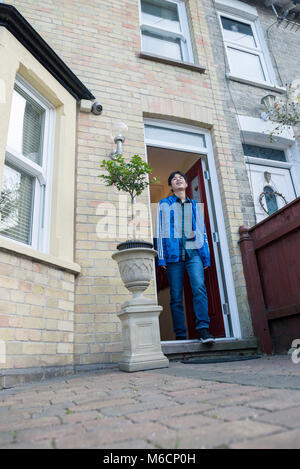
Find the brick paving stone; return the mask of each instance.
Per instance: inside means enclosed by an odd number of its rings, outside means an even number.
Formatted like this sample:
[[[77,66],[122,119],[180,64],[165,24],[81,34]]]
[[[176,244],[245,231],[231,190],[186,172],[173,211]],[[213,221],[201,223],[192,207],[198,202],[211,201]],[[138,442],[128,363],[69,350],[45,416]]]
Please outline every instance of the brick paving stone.
[[[141,411],[160,408],[166,406],[166,403],[152,400],[147,402],[141,403],[136,403],[125,406],[113,407],[102,408],[101,411],[104,415],[109,416],[121,416],[128,415]],[[170,401],[170,406],[172,405],[172,401]]]
[[[188,388],[180,390],[175,390],[177,389],[168,392],[168,395],[175,399],[178,398],[188,396],[192,398],[195,396],[199,396],[199,394],[206,394],[212,392],[214,392],[214,390],[207,389],[207,387],[201,387],[200,386],[196,387]]]
[[[212,407],[208,404],[195,404],[189,405],[177,404],[175,407],[173,402],[173,404],[171,407],[153,410],[141,412],[139,412],[129,415],[130,420],[137,423],[149,420],[150,421],[164,421],[167,417],[178,416],[186,415],[197,414]]]
[[[255,396],[252,401],[247,404],[252,407],[264,409],[272,411],[275,410],[279,410],[290,407],[297,406],[300,401],[300,391],[282,390],[269,390],[269,392],[264,392],[259,399],[255,400]]]
[[[211,410],[204,412],[204,415],[210,416],[216,418],[227,421],[239,420],[249,418],[253,419],[257,418],[261,416],[261,414],[265,415],[266,411],[256,409],[247,407],[248,406],[234,405],[236,406],[218,407]]]
[[[294,430],[278,433],[273,435],[240,442],[238,443],[233,443],[229,445],[229,448],[234,449],[300,449],[300,429],[294,429]]]
[[[61,448],[66,449],[75,447],[78,448],[102,448],[103,445],[107,446],[108,445],[124,441],[140,438],[149,440],[157,438],[162,434],[167,434],[171,433],[166,428],[159,424],[153,423],[148,423],[144,424],[129,424],[123,427],[117,428],[106,429],[102,427],[100,430],[98,430],[87,432],[77,435],[55,439],[55,444],[56,448]]]
[[[36,419],[45,417],[56,416],[60,417],[60,416],[65,414],[66,413],[66,409],[69,409],[70,405],[74,405],[73,404],[72,402],[65,402],[63,403],[58,404],[50,405],[52,404],[46,405],[40,410],[41,411],[31,413],[31,417],[32,419]]]
[[[222,398],[222,394],[213,392],[214,391],[205,390],[199,389],[201,390],[194,390],[191,392],[185,391],[187,392],[182,392],[174,393],[173,398],[176,402],[183,404],[194,402],[205,403],[210,400],[212,399],[217,400],[221,400]]]
[[[231,443],[232,442],[265,435],[280,431],[280,427],[274,426],[275,425],[262,424],[258,422],[253,422],[249,420],[244,421],[224,422],[201,426],[196,429],[190,430],[187,433],[184,429],[177,432],[176,439],[176,448],[181,449],[190,449],[217,448]],[[171,440],[169,436],[163,433],[160,438],[154,437],[147,439],[162,449],[174,448],[174,440]]]
[[[132,422],[126,417],[111,417],[113,418],[101,416],[99,418],[95,420],[82,422],[82,424],[83,428],[87,431],[93,431],[100,430],[104,428],[109,429],[122,426],[123,425],[127,425]]]
[[[177,379],[176,381],[169,383],[163,383],[161,387],[162,390],[167,392],[182,391],[187,390],[185,389],[190,389],[190,390],[194,388],[198,389],[201,388],[203,389],[208,388],[212,388],[213,384],[212,383],[208,381],[194,380],[182,380]]]
[[[21,420],[27,420],[31,419],[31,414],[28,412],[20,412],[16,413],[15,411],[13,414],[11,410],[9,414],[3,415],[0,416],[0,422],[4,422],[7,424],[17,422]]]
[[[42,405],[37,402],[35,403],[35,404],[32,402],[28,403],[23,403],[20,405],[13,406],[10,411],[11,415],[20,415],[23,413],[28,413],[31,415],[35,413],[39,414],[43,412],[45,408],[49,407],[52,405],[49,403],[45,404],[47,405]]]
[[[166,406],[167,407],[171,405],[172,405],[173,401],[172,397],[168,396],[165,396],[159,393],[155,393],[157,394],[153,394],[146,396],[141,395],[143,394],[138,394],[135,399],[136,404],[148,404],[155,403],[159,402],[160,407]]]
[[[52,442],[42,442],[38,443],[34,441],[33,442],[27,441],[28,442],[14,443],[2,446],[0,446],[1,449],[8,449],[12,450],[23,449],[53,449]]]
[[[60,404],[66,402],[73,402],[76,396],[75,394],[66,396],[66,395],[61,396],[58,394],[54,397],[50,397],[52,398],[48,401],[53,405]]]
[[[56,417],[45,417],[47,418],[34,419],[20,420],[13,422],[4,423],[0,423],[0,432],[13,431],[37,427],[42,427],[47,425],[51,425],[60,424],[60,420]]]
[[[156,445],[151,444],[145,440],[138,439],[136,440],[129,440],[122,442],[115,443],[107,445],[103,445],[102,444],[101,449],[148,449],[157,449]]]
[[[201,414],[196,415],[190,415],[178,416],[170,418],[166,418],[162,421],[167,427],[180,430],[183,429],[197,428],[200,426],[205,426],[210,425],[215,423],[213,416],[212,418],[205,416]]]
[[[131,398],[117,399],[109,397],[110,398],[102,399],[98,399],[97,401],[91,402],[86,405],[90,405],[94,406],[94,409],[102,409],[108,407],[117,407],[127,405],[136,404],[135,400]],[[85,407],[83,406],[74,405],[69,409],[76,411],[78,407]],[[77,404],[77,401],[73,401],[76,402]]]
[[[29,441],[35,442],[39,443],[44,441],[54,441],[56,438],[70,435],[70,436],[78,434],[85,432],[84,426],[80,423],[73,423],[71,424],[63,424],[46,426],[37,428],[29,429],[19,430],[15,432],[15,440],[19,443]]]
[[[73,423],[81,423],[85,421],[95,420],[101,418],[100,414],[96,411],[80,412],[72,412],[68,409],[66,409],[65,413],[60,415],[60,417],[62,421],[62,423],[68,424]]]
[[[0,432],[0,449],[3,445],[4,446],[13,442],[14,440],[14,435],[12,431],[7,431],[9,432]]]
[[[5,396],[0,396],[2,397],[2,401],[0,403],[0,408],[3,407],[14,406],[12,405],[20,404],[22,403],[22,399],[11,399],[3,397]],[[2,392],[1,389],[0,392]]]
[[[224,406],[237,405],[241,405],[245,404],[246,405],[249,401],[253,401],[256,400],[259,395],[260,391],[254,392],[256,391],[253,391],[247,394],[241,393],[240,393],[227,396],[221,396],[223,397],[218,396],[217,398],[209,399],[210,406],[211,405]]]
[[[111,391],[105,390],[98,390],[102,388],[103,387],[99,386],[98,385],[98,389],[92,389],[84,390],[82,393],[79,388],[74,391],[75,399],[79,399],[83,401],[87,400],[91,400],[91,398],[94,398],[105,399],[110,396],[111,396]]]
[[[256,419],[264,422],[278,425],[282,425],[284,427],[290,428],[295,428],[300,427],[300,406],[296,407],[291,407],[287,409],[260,414]]]
[[[71,406],[68,407],[71,412],[80,412],[92,410],[100,410],[103,408],[107,407],[120,406],[129,404],[133,404],[136,402],[132,399],[111,399],[104,401],[100,400],[102,399],[98,399],[89,402],[85,404],[78,404],[74,402],[73,402]]]

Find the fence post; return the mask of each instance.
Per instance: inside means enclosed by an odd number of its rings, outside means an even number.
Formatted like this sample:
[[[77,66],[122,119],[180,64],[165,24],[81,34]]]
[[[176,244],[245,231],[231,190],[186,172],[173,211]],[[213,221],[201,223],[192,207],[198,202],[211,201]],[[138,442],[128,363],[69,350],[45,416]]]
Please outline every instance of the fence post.
[[[246,282],[247,293],[250,309],[254,333],[260,343],[261,352],[268,354],[272,354],[273,350],[273,346],[266,314],[264,298],[254,246],[254,242],[249,233],[249,229],[245,226],[241,226],[239,229],[240,238],[239,243],[241,251],[244,274]]]

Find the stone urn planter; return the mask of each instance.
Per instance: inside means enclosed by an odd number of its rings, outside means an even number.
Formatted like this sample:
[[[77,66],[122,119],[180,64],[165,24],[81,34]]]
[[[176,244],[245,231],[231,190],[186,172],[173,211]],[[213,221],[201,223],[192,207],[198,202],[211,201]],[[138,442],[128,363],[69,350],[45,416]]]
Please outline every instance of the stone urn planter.
[[[123,354],[119,363],[120,370],[130,372],[159,368],[168,367],[169,363],[168,359],[162,353],[160,340],[159,317],[162,307],[158,305],[151,299],[144,296],[144,292],[148,287],[153,275],[154,259],[158,252],[151,248],[152,244],[138,241],[128,241],[117,246],[118,251],[113,252],[112,257],[118,264],[120,275],[125,286],[132,294],[132,298],[121,305],[121,310],[118,314],[122,325],[123,347]],[[137,242],[139,247],[134,247]]]

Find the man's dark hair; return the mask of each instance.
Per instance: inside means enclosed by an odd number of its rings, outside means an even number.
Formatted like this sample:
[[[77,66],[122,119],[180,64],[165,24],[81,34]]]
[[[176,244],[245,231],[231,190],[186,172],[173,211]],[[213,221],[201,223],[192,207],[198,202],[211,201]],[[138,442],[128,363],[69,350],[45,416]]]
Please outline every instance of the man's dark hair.
[[[178,174],[182,176],[185,180],[186,184],[187,182],[187,178],[185,174],[183,172],[179,171],[175,171],[171,173],[168,179],[168,185],[171,186],[171,182],[175,175]]]

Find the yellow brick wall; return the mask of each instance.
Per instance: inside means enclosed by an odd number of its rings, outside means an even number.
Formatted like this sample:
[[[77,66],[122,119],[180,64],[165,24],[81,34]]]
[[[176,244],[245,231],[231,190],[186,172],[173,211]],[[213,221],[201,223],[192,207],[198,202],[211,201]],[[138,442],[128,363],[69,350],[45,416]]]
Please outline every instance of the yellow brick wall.
[[[32,367],[68,365],[73,364],[74,320],[74,275],[34,261],[0,251],[0,338],[5,344],[5,358],[0,364],[0,368],[28,368]]]
[[[206,74],[173,66],[141,59],[137,56],[141,48],[140,40],[138,0],[112,0],[108,2],[93,0],[51,1],[47,0],[11,0],[11,4],[15,6],[93,93],[103,106],[104,110],[101,116],[79,113],[77,133],[76,216],[75,236],[76,240],[75,262],[81,265],[82,270],[75,284],[74,329],[74,363],[78,365],[116,362],[122,349],[120,323],[116,313],[122,302],[128,299],[128,294],[121,282],[116,264],[110,257],[118,241],[99,239],[95,230],[100,218],[97,214],[98,203],[106,202],[117,202],[119,194],[110,188],[106,188],[99,178],[101,160],[107,156],[112,147],[110,136],[112,123],[118,119],[128,124],[129,132],[125,145],[126,155],[145,154],[143,117],[153,117],[210,128],[223,207],[236,291],[241,318],[243,336],[251,335],[252,331],[247,302],[238,241],[238,228],[243,222],[236,181],[232,177],[233,160],[230,150],[223,111],[224,99],[218,89],[216,73],[202,2],[195,0],[186,1],[195,56],[201,66],[206,67]],[[71,302],[70,298],[61,298],[57,304],[31,305],[49,311],[67,313],[64,309]],[[57,333],[71,334],[73,330],[60,330],[58,326],[66,320],[36,316],[41,322],[38,331],[42,332],[47,320],[57,321]],[[52,296],[40,295],[31,291],[27,293],[33,301],[54,301]],[[57,351],[68,356],[68,349],[61,345]],[[154,294],[153,283],[147,294]],[[52,345],[51,341],[45,343],[44,355],[51,356],[46,353],[46,343]],[[147,203],[146,193],[140,200]],[[17,304],[10,301],[14,312]]]

